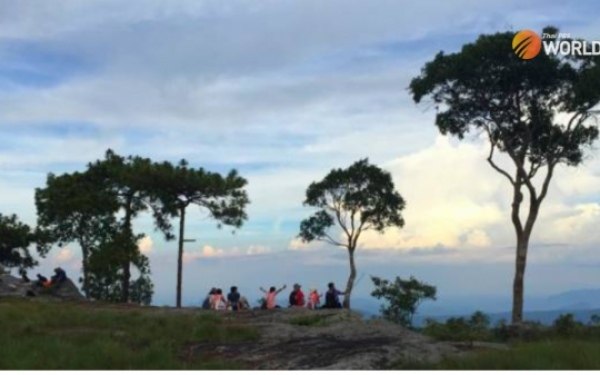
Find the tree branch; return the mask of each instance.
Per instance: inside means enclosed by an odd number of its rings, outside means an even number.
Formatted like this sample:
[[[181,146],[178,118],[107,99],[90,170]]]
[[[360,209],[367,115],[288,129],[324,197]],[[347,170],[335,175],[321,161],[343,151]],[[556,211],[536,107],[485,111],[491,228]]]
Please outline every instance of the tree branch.
[[[490,134],[490,151],[489,155],[487,159],[488,162],[492,167],[494,169],[501,174],[506,177],[513,186],[516,184],[515,180],[511,177],[509,173],[498,166],[493,160],[493,158],[495,147]]]
[[[341,243],[333,239],[329,234],[325,233],[322,238],[322,240],[336,246],[345,247],[347,247],[347,245]]]

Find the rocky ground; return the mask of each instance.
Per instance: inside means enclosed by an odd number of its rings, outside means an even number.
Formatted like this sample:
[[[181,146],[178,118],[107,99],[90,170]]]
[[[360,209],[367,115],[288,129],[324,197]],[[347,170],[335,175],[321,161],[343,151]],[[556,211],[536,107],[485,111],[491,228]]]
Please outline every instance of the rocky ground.
[[[225,344],[209,343],[193,343],[188,346],[186,356],[196,356],[212,358],[230,359],[256,369],[384,369],[393,363],[398,361],[415,362],[435,362],[447,356],[459,355],[465,351],[447,343],[436,342],[422,335],[382,320],[365,321],[357,314],[340,310],[325,310],[315,311],[287,309],[272,311],[249,311],[238,313],[228,313],[223,317],[235,324],[242,324],[256,327],[260,333],[258,341]]]
[[[24,282],[20,279],[4,272],[0,269],[0,297],[17,297],[26,296],[58,299],[65,300],[84,300],[83,296],[79,291],[76,285],[69,279],[57,286],[49,288],[44,288],[36,286],[33,282]]]

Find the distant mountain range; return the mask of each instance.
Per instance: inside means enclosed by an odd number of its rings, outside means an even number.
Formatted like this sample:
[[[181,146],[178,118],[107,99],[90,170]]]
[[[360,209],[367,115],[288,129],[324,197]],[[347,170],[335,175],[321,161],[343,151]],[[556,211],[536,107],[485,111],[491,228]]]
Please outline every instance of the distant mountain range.
[[[525,319],[539,321],[545,324],[551,324],[560,314],[573,313],[578,321],[588,322],[592,314],[600,314],[600,289],[580,289],[547,296],[527,296],[525,302]],[[510,321],[511,296],[447,296],[436,301],[424,303],[420,308],[418,314],[415,318],[415,324],[420,325],[428,318],[442,321],[450,317],[467,316],[478,310],[482,311],[490,316],[493,324],[502,319]],[[378,316],[381,302],[373,298],[353,298],[353,307],[367,317]]]

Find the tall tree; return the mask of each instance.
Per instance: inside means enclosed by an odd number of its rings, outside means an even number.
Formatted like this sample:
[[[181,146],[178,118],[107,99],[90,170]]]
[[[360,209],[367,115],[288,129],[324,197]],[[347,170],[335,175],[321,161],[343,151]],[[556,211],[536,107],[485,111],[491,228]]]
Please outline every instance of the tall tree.
[[[95,179],[100,179],[102,183],[116,199],[119,208],[123,213],[121,224],[122,235],[129,240],[122,240],[127,243],[133,242],[136,237],[132,228],[133,219],[141,213],[151,211],[154,216],[156,227],[164,233],[167,239],[172,239],[171,227],[158,202],[155,193],[154,170],[156,166],[150,159],[133,156],[123,157],[108,149],[104,159],[89,164],[88,171]],[[121,302],[128,302],[130,298],[130,290],[131,268],[132,261],[140,256],[138,247],[124,246],[121,251],[125,252],[121,258],[121,266],[123,271],[121,275]]]
[[[27,225],[19,221],[16,215],[5,216],[0,213],[0,265],[9,268],[17,267],[22,272],[29,268],[34,267],[37,263],[32,256],[29,249],[31,245],[37,243],[38,239],[36,232]]]
[[[547,195],[551,180],[558,165],[576,166],[582,163],[585,149],[598,137],[598,128],[590,120],[593,116],[592,110],[600,100],[600,58],[596,56],[561,56],[542,53],[530,60],[522,60],[511,50],[512,32],[480,36],[476,42],[464,45],[460,52],[449,54],[440,53],[422,69],[421,75],[412,80],[410,87],[415,103],[426,97],[432,98],[438,111],[435,122],[441,134],[450,134],[462,139],[470,131],[484,133],[491,147],[486,161],[509,182],[512,190],[511,219],[516,235],[516,259],[513,289],[512,323],[522,322],[525,268],[531,234],[543,201]],[[513,171],[498,163],[496,151],[507,155]],[[530,197],[523,217],[524,190]],[[558,33],[555,28],[545,28],[544,33]]]
[[[343,306],[350,308],[350,298],[356,276],[356,269],[354,256],[360,235],[365,231],[372,230],[382,233],[389,227],[403,228],[404,222],[401,213],[405,205],[404,199],[396,191],[390,174],[376,166],[368,163],[368,159],[363,159],[356,162],[346,169],[334,169],[321,181],[310,184],[306,192],[306,198],[303,204],[319,209],[316,213],[301,222],[299,237],[305,242],[316,240],[324,241],[333,245],[346,248],[349,254],[350,272],[345,291]],[[342,232],[339,236],[330,232],[330,229],[337,225]]]
[[[107,190],[99,179],[94,179],[90,173],[75,173],[56,176],[52,174],[47,175],[46,187],[36,189],[35,200],[38,217],[38,227],[46,230],[55,242],[62,246],[67,243],[76,242],[82,250],[82,288],[87,297],[89,297],[88,284],[88,262],[91,252],[110,237],[116,222],[115,215],[118,209],[117,201]]]
[[[195,169],[189,167],[187,161],[183,160],[176,166],[166,162],[161,164],[156,168],[157,174],[153,180],[155,181],[156,193],[161,199],[163,212],[172,216],[179,217],[179,229],[176,298],[176,306],[181,308],[183,260],[185,230],[186,210],[191,204],[206,210],[212,219],[217,221],[218,226],[227,225],[239,228],[247,218],[245,208],[249,201],[244,187],[248,183],[245,179],[240,177],[234,169],[225,177],[217,173],[209,172],[201,168]]]

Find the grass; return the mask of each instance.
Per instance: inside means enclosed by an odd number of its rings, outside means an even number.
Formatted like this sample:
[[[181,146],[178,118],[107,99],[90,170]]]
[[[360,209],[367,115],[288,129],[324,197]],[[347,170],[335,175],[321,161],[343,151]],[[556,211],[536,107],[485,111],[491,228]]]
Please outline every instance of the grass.
[[[435,364],[411,363],[399,363],[392,367],[399,369],[435,369],[458,370],[473,370],[477,369],[486,370],[567,370],[600,369],[600,341],[596,340],[558,339],[545,341],[514,344],[509,350],[489,350],[471,353],[459,358],[449,358]]]
[[[105,305],[42,302],[14,299],[2,299],[0,306],[0,369],[206,369],[239,368],[240,364],[209,358],[204,359],[186,355],[186,347],[194,343],[205,342],[230,342],[255,340],[258,336],[257,332],[249,328],[225,323],[219,316],[205,312],[194,312],[174,313],[159,309],[129,308]]]

